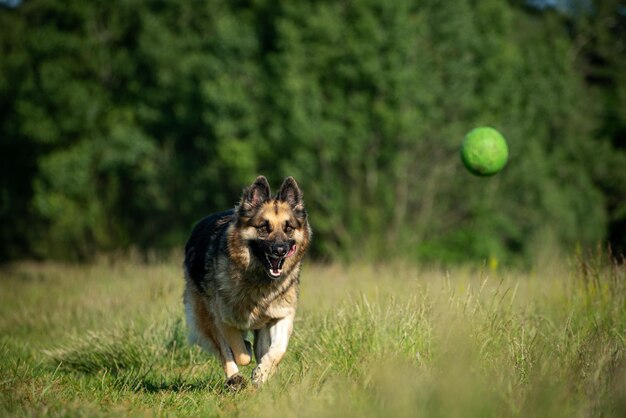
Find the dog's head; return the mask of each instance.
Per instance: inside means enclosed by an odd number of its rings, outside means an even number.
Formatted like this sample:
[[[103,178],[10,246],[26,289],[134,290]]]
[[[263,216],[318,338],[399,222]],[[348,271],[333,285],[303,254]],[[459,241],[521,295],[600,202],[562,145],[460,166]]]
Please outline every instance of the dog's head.
[[[240,203],[237,209],[237,228],[256,263],[261,265],[269,278],[276,280],[286,276],[301,260],[308,245],[310,236],[310,230],[307,219],[307,214],[302,198],[302,193],[295,180],[291,177],[285,178],[277,194],[272,198],[269,183],[265,177],[259,176],[250,186],[245,189]]]

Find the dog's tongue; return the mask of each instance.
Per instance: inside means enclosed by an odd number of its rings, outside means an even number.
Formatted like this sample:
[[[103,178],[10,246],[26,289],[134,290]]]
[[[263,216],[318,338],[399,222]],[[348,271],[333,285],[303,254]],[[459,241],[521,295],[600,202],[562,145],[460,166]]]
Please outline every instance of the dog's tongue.
[[[268,259],[270,263],[272,270],[277,271],[280,269],[280,265],[282,260],[282,258],[270,258],[272,257],[268,258]]]

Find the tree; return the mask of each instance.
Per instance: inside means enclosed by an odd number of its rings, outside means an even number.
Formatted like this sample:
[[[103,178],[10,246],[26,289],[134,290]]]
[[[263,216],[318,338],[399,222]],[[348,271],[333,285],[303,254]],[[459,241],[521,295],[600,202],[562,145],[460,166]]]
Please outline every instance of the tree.
[[[408,1],[315,2],[265,1],[178,3],[159,1],[92,2],[43,0],[0,11],[0,156],[6,175],[0,180],[0,219],[3,225],[0,259],[30,256],[88,260],[100,251],[181,247],[193,223],[206,214],[235,205],[243,187],[258,174],[265,174],[276,185],[287,175],[295,175],[303,189],[315,232],[313,254],[328,259],[359,257],[386,259],[391,257],[450,262],[496,258],[503,260],[530,260],[542,252],[545,240],[564,248],[592,244],[606,237],[608,224],[613,242],[623,242],[624,198],[622,130],[623,62],[623,16],[615,13],[617,2],[605,1],[597,12],[569,15],[563,11],[494,0]],[[511,160],[503,172],[490,179],[473,178],[461,166],[457,152],[465,133],[478,125],[490,125],[502,131],[510,144]]]

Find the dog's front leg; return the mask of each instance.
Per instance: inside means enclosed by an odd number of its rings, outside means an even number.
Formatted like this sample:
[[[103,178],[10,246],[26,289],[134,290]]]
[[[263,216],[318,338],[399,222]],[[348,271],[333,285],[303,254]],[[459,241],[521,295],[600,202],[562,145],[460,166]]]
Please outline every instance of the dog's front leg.
[[[222,365],[227,377],[227,386],[235,390],[245,386],[245,382],[239,372],[238,366],[244,366],[250,363],[251,358],[243,338],[243,332],[229,325],[221,322],[217,325],[221,335],[220,342],[220,350]]]
[[[252,374],[252,382],[255,386],[259,386],[267,380],[270,375],[274,372],[276,367],[286,352],[287,347],[293,328],[294,315],[291,315],[278,320],[269,326],[260,330],[255,333],[255,355],[258,364]]]

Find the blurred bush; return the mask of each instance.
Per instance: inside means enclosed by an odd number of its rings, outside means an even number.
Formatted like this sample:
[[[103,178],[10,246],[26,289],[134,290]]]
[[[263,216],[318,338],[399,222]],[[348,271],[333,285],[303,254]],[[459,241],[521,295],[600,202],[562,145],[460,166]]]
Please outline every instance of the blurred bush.
[[[265,174],[276,187],[285,175],[294,175],[302,187],[315,233],[313,255],[327,259],[402,257],[417,260],[456,262],[492,258],[505,262],[530,260],[540,254],[546,241],[563,249],[589,245],[609,238],[618,251],[625,247],[626,213],[625,93],[624,20],[617,1],[602,1],[594,12],[535,8],[518,1],[420,0],[341,2],[237,1],[177,2],[128,0],[91,2],[42,0],[0,10],[0,153],[3,177],[0,181],[0,259],[32,257],[86,260],[99,252],[133,248],[165,250],[182,246],[193,223],[204,215],[235,205],[243,188],[258,174]],[[464,134],[476,125],[492,125],[509,140],[511,159],[503,172],[490,179],[472,178],[459,163],[458,148]]]

